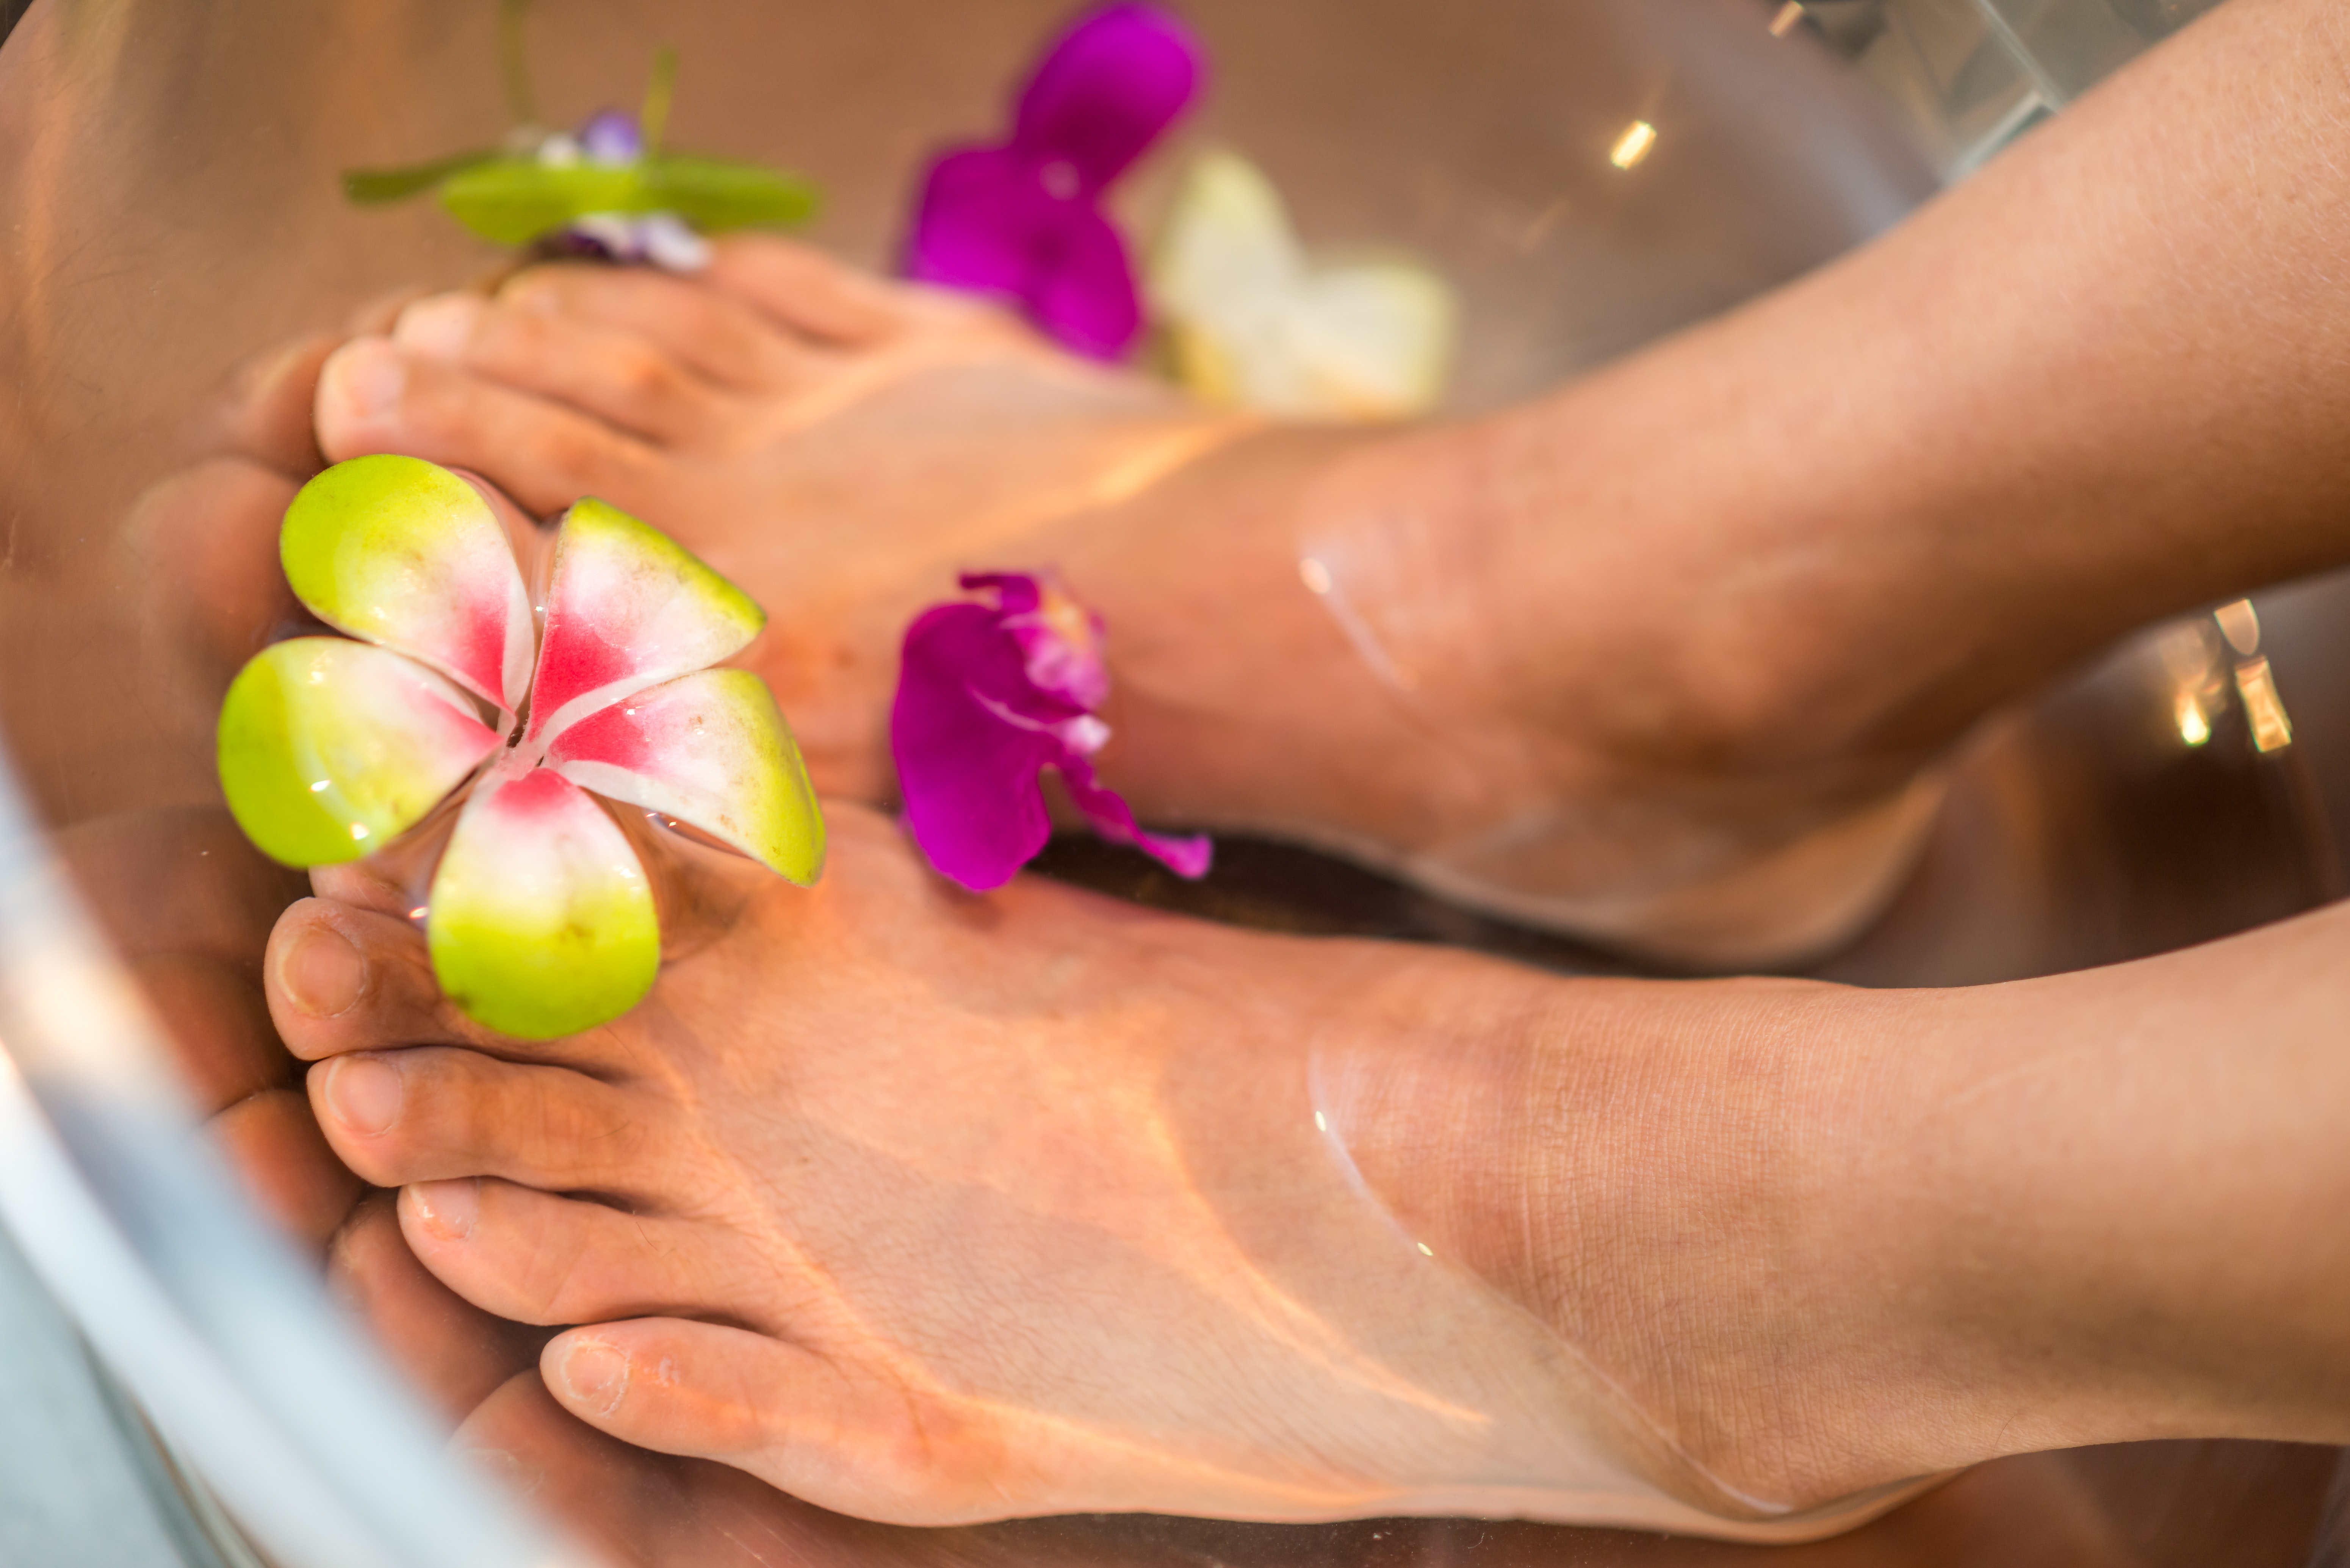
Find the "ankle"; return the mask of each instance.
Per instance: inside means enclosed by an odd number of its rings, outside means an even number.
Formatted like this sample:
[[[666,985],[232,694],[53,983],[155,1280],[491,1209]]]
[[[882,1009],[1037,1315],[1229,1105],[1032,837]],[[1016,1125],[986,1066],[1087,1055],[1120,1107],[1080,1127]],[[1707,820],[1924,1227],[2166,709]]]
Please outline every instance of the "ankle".
[[[1803,982],[1560,982],[1492,967],[1413,966],[1377,990],[1384,1035],[1324,1049],[1316,1066],[1317,1101],[1370,1188],[1409,1232],[1534,1316],[1617,1386],[1691,1469],[1692,1484],[1767,1510],[1808,1508],[1970,1459],[1946,1443],[1936,1399],[1968,1398],[1916,1376],[1907,1253],[1885,1235],[1877,1189],[1856,1185],[1851,1144],[1869,1144],[1879,1087],[1863,1057],[1838,1054],[1858,1018],[1854,993]]]

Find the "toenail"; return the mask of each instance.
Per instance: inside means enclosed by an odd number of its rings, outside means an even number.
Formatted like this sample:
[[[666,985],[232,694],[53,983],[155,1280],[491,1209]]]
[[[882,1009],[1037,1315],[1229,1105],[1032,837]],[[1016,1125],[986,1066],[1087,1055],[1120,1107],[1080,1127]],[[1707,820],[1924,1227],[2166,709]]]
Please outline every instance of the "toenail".
[[[349,1130],[361,1136],[375,1137],[388,1130],[398,1118],[401,1107],[402,1078],[400,1069],[390,1062],[375,1056],[337,1057],[327,1069],[324,1095],[332,1114]]]
[[[405,1189],[426,1230],[440,1240],[463,1241],[471,1235],[479,1210],[479,1179],[421,1182]]]
[[[398,351],[388,342],[361,341],[348,348],[331,365],[327,389],[339,397],[350,415],[360,416],[386,413],[399,406],[407,382],[407,369]]]
[[[449,359],[459,358],[472,337],[483,307],[481,300],[474,296],[460,293],[432,297],[416,303],[403,311],[393,332],[394,340],[404,348],[424,355]]]
[[[567,1349],[559,1363],[558,1375],[572,1403],[597,1416],[608,1416],[616,1409],[626,1391],[630,1365],[625,1353],[605,1342],[583,1339]]]
[[[297,939],[278,968],[281,986],[296,1007],[315,1017],[333,1017],[352,1008],[363,996],[369,970],[365,959],[347,938],[330,927],[316,926]]]

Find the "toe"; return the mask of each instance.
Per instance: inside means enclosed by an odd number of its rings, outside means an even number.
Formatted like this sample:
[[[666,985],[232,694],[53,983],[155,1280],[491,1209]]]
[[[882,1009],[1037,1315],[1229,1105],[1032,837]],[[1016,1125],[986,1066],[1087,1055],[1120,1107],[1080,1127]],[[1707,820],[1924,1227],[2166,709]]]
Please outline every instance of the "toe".
[[[247,969],[202,955],[166,952],[131,960],[130,969],[155,1015],[168,1023],[175,1061],[203,1114],[215,1113],[265,1089],[287,1086],[292,1065],[274,1030],[263,995]]]
[[[532,1324],[560,1324],[665,1313],[711,1311],[743,1294],[739,1270],[723,1266],[713,1234],[694,1221],[661,1216],[634,1215],[594,1201],[561,1197],[488,1177],[420,1184],[402,1189],[399,1207],[402,1232],[423,1264],[461,1296],[497,1316]]]
[[[719,241],[703,276],[715,288],[750,304],[768,317],[812,338],[847,348],[870,347],[906,327],[920,315],[919,296],[804,244],[773,236],[745,234]]]
[[[280,348],[240,368],[216,416],[219,443],[227,450],[289,477],[306,477],[321,466],[310,414],[320,368],[336,345],[334,337],[321,334]]]
[[[403,313],[392,335],[394,344],[414,355],[439,359],[509,388],[576,410],[632,436],[660,444],[690,444],[729,423],[717,389],[639,333],[567,313],[516,308],[461,291],[419,301]]]
[[[634,336],[715,385],[749,392],[790,394],[819,375],[832,357],[730,294],[647,269],[569,266],[537,267],[518,275],[501,292],[499,303],[519,317],[577,321]]]
[[[444,1001],[432,977],[422,934],[403,919],[324,898],[296,901],[280,916],[264,960],[265,995],[279,1035],[295,1056],[313,1061],[347,1052],[419,1044],[475,1044],[493,1038]]]
[[[253,1096],[213,1116],[208,1125],[255,1199],[294,1236],[307,1247],[323,1249],[361,1196],[361,1183],[333,1155],[303,1097],[291,1089],[273,1089]]]
[[[353,1311],[420,1388],[452,1418],[461,1418],[517,1372],[534,1364],[544,1334],[490,1316],[460,1298],[423,1270],[400,1232],[392,1195],[381,1192],[366,1197],[334,1237],[327,1262],[329,1291]]]
[[[787,1492],[837,1511],[907,1524],[941,1524],[1003,1515],[1018,1506],[997,1490],[1004,1479],[1003,1446],[991,1420],[963,1417],[945,1400],[914,1400],[896,1380],[863,1376],[805,1348],[757,1333],[702,1322],[658,1318],[605,1323],[557,1334],[542,1352],[541,1371],[555,1398],[578,1418],[624,1441],[659,1452],[721,1460],[750,1471]]]
[[[645,1173],[663,1168],[655,1137],[662,1106],[650,1096],[616,1087],[567,1068],[507,1062],[465,1049],[421,1048],[337,1056],[310,1069],[307,1089],[330,1143],[345,1162],[373,1184],[391,1186],[486,1175],[551,1191],[593,1191],[627,1199],[651,1198],[642,1188]]]
[[[328,359],[320,377],[315,410],[320,447],[333,462],[379,452],[399,452],[481,472],[536,514],[552,514],[587,493],[604,495],[625,506],[649,489],[660,463],[649,444],[578,410],[485,379],[442,358],[410,352],[385,337],[361,337],[346,344]]]
[[[142,581],[149,623],[172,629],[213,677],[224,684],[228,676],[268,642],[297,609],[277,553],[284,514],[299,488],[293,477],[242,456],[208,459],[164,480],[140,496],[128,531],[135,550],[152,564]],[[309,430],[309,399],[303,399],[303,431]]]
[[[873,1562],[952,1563],[966,1568],[1073,1568],[1080,1557],[1040,1556],[1024,1542],[990,1552],[978,1541],[917,1542],[915,1552],[879,1551],[870,1527],[830,1513],[777,1491],[747,1473],[722,1465],[678,1460],[620,1443],[574,1418],[553,1398],[536,1364],[485,1398],[455,1435],[455,1449],[517,1495],[531,1498],[545,1517],[559,1520],[613,1563],[745,1567],[779,1562],[821,1568]]]

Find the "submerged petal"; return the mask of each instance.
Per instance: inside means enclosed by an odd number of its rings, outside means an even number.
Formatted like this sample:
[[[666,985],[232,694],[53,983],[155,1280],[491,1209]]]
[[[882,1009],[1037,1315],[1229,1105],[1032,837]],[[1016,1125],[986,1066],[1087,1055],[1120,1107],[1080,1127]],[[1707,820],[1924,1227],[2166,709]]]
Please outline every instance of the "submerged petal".
[[[1021,96],[1015,121],[1015,142],[1024,149],[1064,159],[1078,172],[1083,190],[1097,191],[1127,168],[1188,107],[1199,90],[1204,70],[1204,54],[1194,36],[1174,16],[1147,5],[1114,4],[1091,14],[1063,35],[1040,62]]]
[[[542,743],[587,714],[650,686],[716,663],[744,648],[764,625],[764,615],[748,597],[665,535],[592,497],[572,506],[557,535],[527,740]]]
[[[968,888],[981,892],[1004,884],[1043,847],[1050,834],[1050,822],[1037,783],[1039,771],[1070,753],[1050,730],[982,699],[983,690],[1016,691],[1024,685],[1022,651],[1003,628],[997,613],[975,603],[933,607],[908,629],[891,719],[891,744],[909,828],[935,869]]]
[[[577,1033],[626,1013],[650,990],[658,972],[660,946],[655,901],[644,868],[615,823],[577,786],[547,768],[526,768],[516,760],[494,769],[467,801],[432,883],[427,937],[434,972],[444,992],[472,1018],[505,1034],[539,1040]]]
[[[1295,418],[1392,419],[1426,411],[1442,397],[1451,358],[1457,308],[1451,289],[1430,271],[1402,261],[1380,262],[1310,271],[1275,189],[1253,164],[1222,152],[1200,159],[1187,176],[1150,261],[1149,290],[1154,308],[1166,324],[1178,379],[1208,401]]]
[[[321,619],[357,637],[422,660],[509,713],[520,707],[530,679],[533,647],[532,611],[506,532],[487,500],[466,479],[413,457],[383,454],[357,458],[331,466],[307,483],[287,510],[280,534],[281,563],[295,595]]]
[[[1002,296],[1019,303],[1040,327],[1068,348],[1100,358],[1116,358],[1128,348],[1141,328],[1141,308],[1132,266],[1118,232],[1090,202],[1055,193],[1045,182],[1053,171],[1013,151],[985,147],[949,153],[935,163],[927,181],[909,244],[908,275],[920,281]]]
[[[497,735],[475,718],[471,700],[422,665],[382,649],[338,638],[296,639],[267,648],[239,672],[224,701],[217,730],[217,765],[230,811],[253,842],[276,859],[295,867],[336,864],[373,853],[424,816],[500,745]]]
[[[1004,884],[1044,846],[1051,832],[1038,777],[1047,766],[1060,770],[1076,803],[1102,836],[1139,846],[1186,877],[1205,874],[1211,850],[1206,837],[1174,838],[1142,831],[1120,795],[1099,784],[1088,758],[1108,733],[1084,701],[1072,700],[1065,659],[1037,660],[1039,640],[1082,635],[1087,658],[1098,659],[1099,621],[1074,599],[1031,574],[967,575],[963,587],[997,596],[997,607],[964,603],[935,607],[918,618],[907,633],[891,722],[891,741],[909,829],[935,868],[968,888],[982,892]],[[1107,689],[1105,674],[1080,683],[1097,698]]]
[[[800,753],[765,682],[746,670],[704,670],[650,689],[590,714],[566,729],[549,748],[548,764],[564,776],[604,796],[664,814],[715,836],[799,885],[810,884],[822,869],[824,826]]]
[[[1426,411],[1440,401],[1450,375],[1458,305],[1446,283],[1423,268],[1402,263],[1385,263],[1330,270],[1309,280],[1286,324],[1284,345],[1296,368],[1304,396],[1299,412],[1359,420],[1397,419]]]
[[[1025,680],[1042,693],[1089,712],[1106,701],[1109,682],[1103,649],[1106,629],[1100,618],[1059,586],[1056,576],[1042,573],[963,573],[958,580],[964,591],[993,594],[1003,627],[1010,632],[1023,653]],[[999,693],[999,701],[1015,701],[1011,693]]]
[[[1178,836],[1150,833],[1139,826],[1130,808],[1120,794],[1100,784],[1089,760],[1074,754],[1058,763],[1072,800],[1097,835],[1110,841],[1133,845],[1189,880],[1205,876],[1213,858],[1211,840],[1204,835]]]
[[[1067,208],[1047,196],[1028,161],[1004,148],[972,148],[947,153],[932,163],[918,204],[907,257],[907,273],[914,280],[1009,296],[1025,302],[1044,236]]]
[[[1155,308],[1178,317],[1213,319],[1225,329],[1260,327],[1279,313],[1288,293],[1305,275],[1305,259],[1276,188],[1254,164],[1230,152],[1212,152],[1198,158],[1186,172],[1149,258],[1149,288]]]
[[[1072,208],[1056,228],[1049,254],[1042,259],[1026,293],[1031,315],[1039,326],[1064,347],[1102,359],[1118,359],[1132,346],[1142,327],[1142,309],[1133,267],[1122,237],[1109,219],[1092,208]]]

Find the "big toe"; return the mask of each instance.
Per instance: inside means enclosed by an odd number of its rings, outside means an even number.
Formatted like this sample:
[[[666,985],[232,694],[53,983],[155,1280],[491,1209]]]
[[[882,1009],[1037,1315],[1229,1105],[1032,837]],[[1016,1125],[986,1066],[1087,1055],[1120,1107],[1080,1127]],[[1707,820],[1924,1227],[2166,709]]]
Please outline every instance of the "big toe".
[[[281,915],[271,935],[264,963],[265,993],[277,1033],[296,1057],[314,1061],[339,1054],[415,1044],[474,1044],[484,1033],[445,1002],[433,980],[422,935],[404,919],[327,898],[298,900]]]

